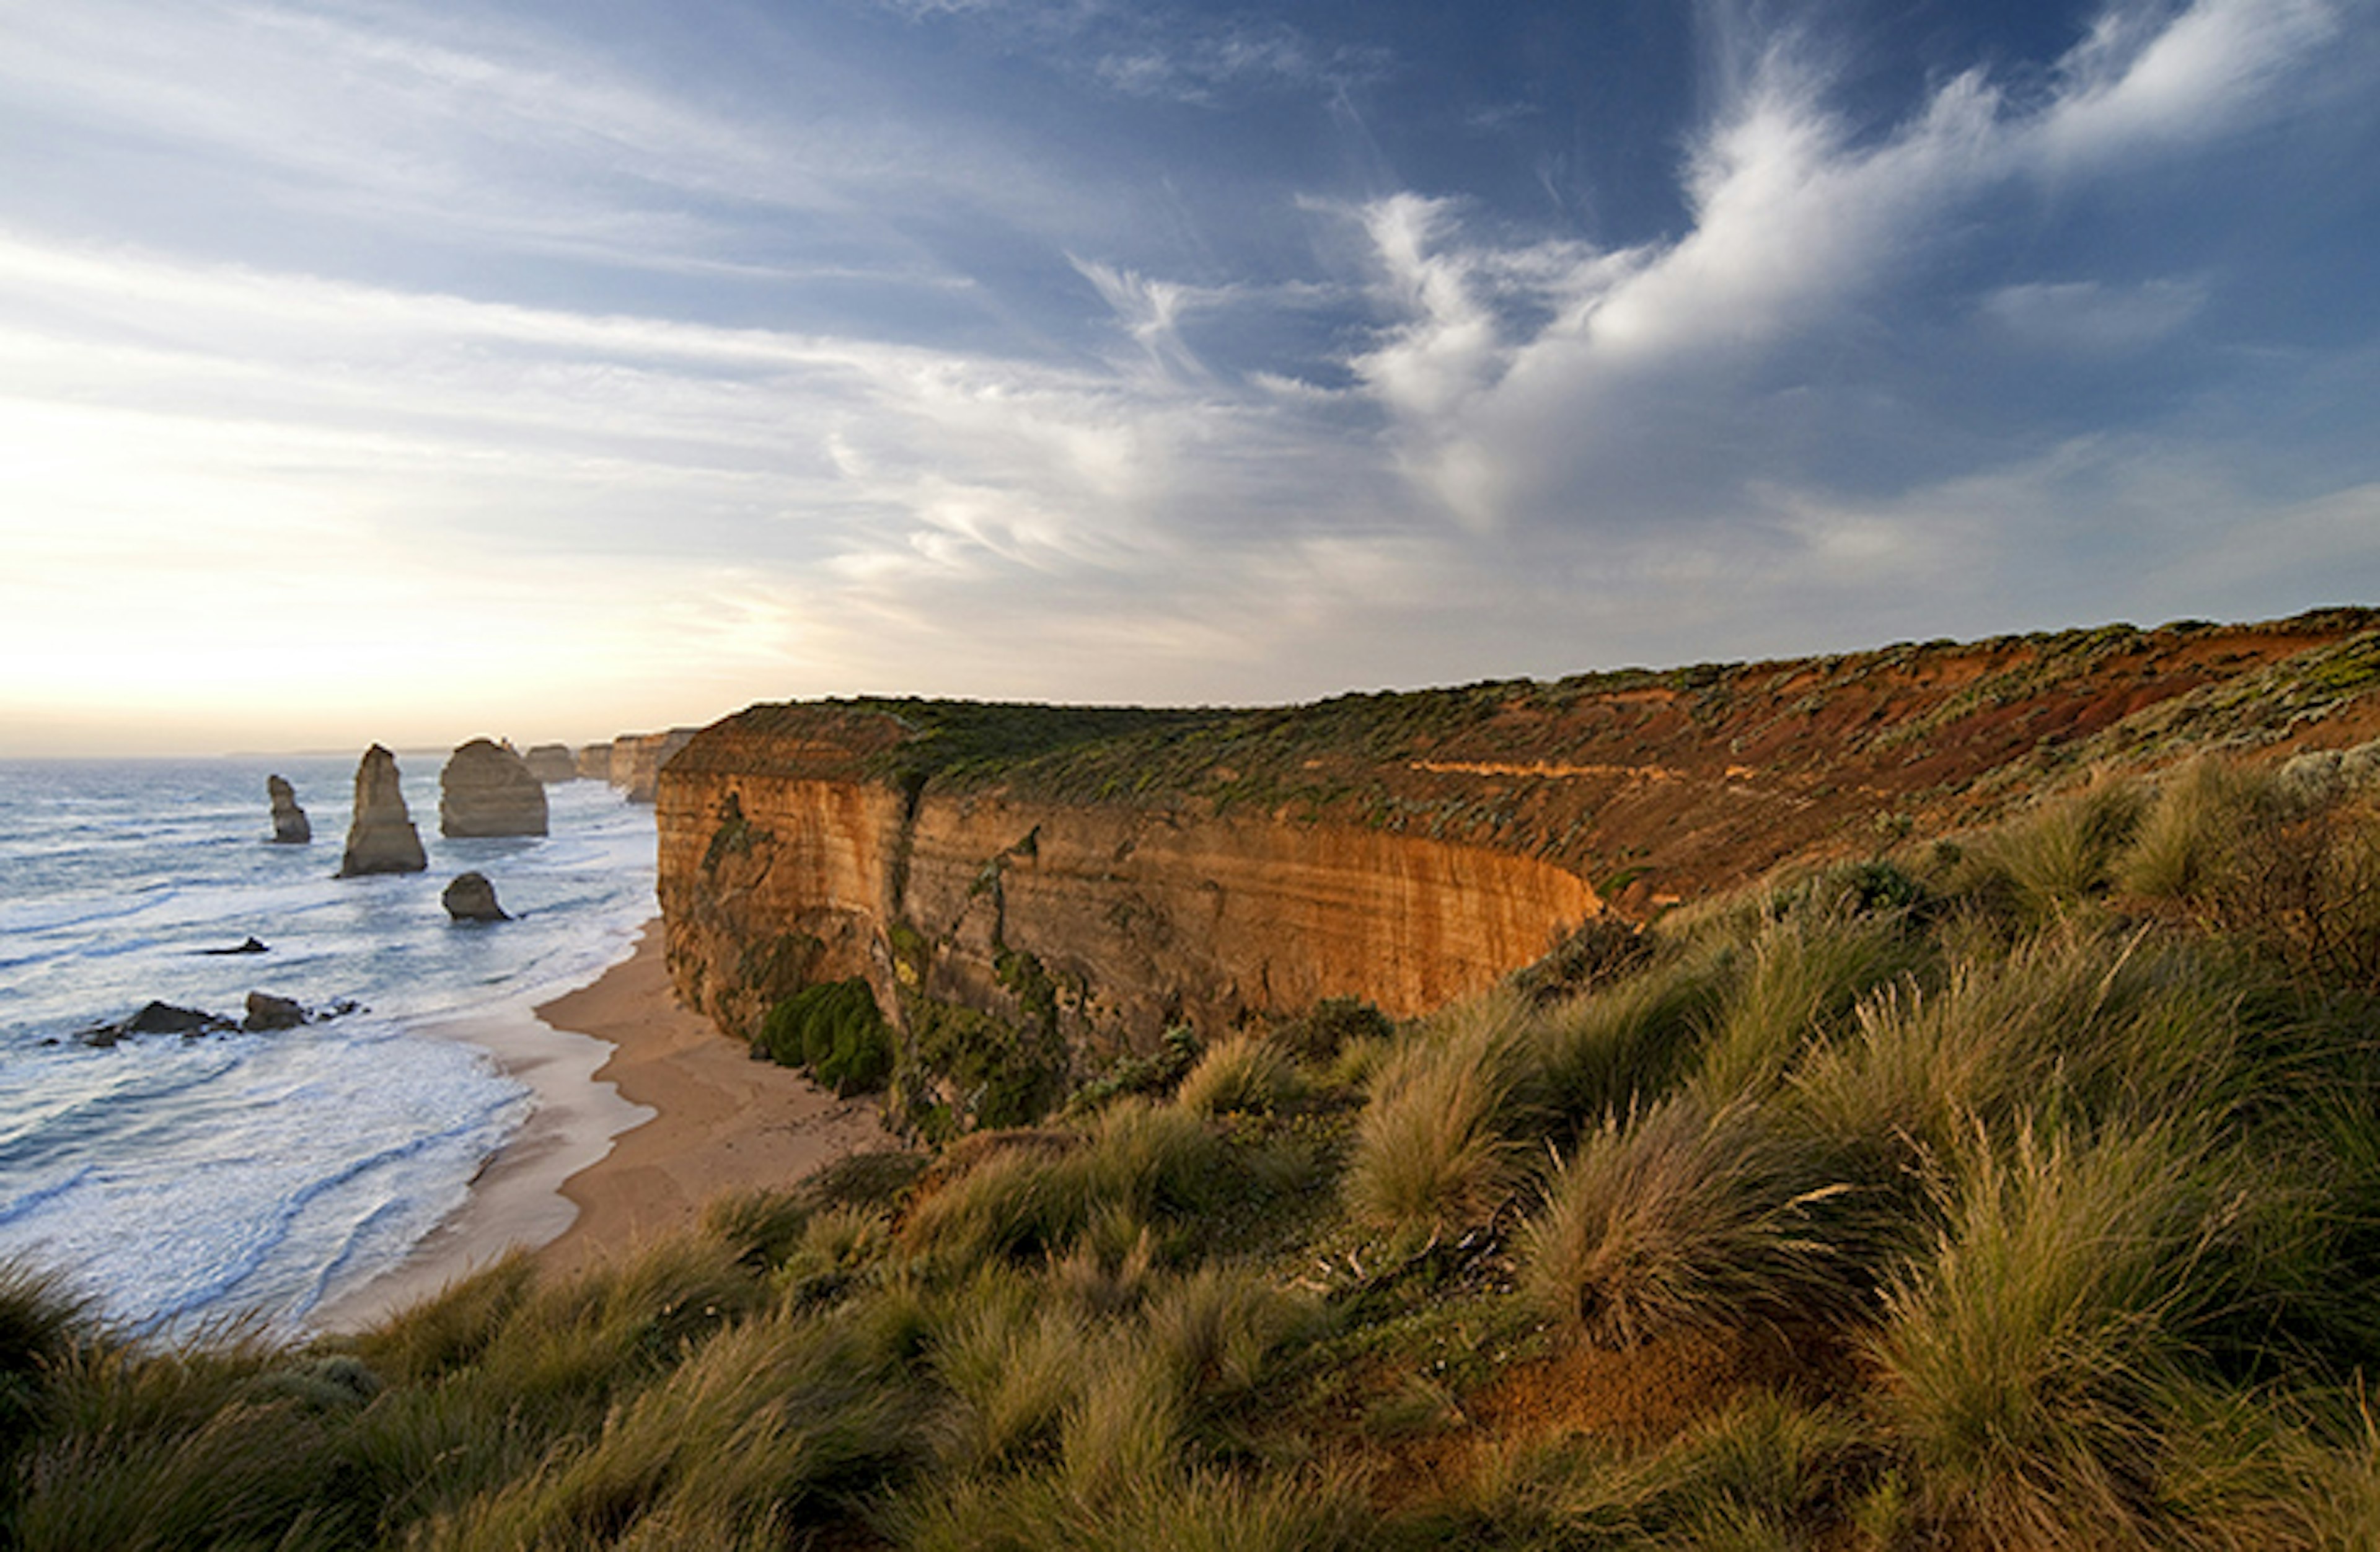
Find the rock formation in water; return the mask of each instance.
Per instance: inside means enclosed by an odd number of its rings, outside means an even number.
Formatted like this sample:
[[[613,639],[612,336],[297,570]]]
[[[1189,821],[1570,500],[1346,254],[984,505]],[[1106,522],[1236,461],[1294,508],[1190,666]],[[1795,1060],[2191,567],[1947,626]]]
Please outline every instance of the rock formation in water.
[[[399,771],[393,753],[375,744],[362,756],[356,777],[353,816],[338,877],[424,871],[428,860],[402,793]]]
[[[563,744],[543,744],[531,746],[522,758],[531,772],[543,784],[556,784],[577,780],[579,775],[577,762],[570,749]]]
[[[612,745],[608,742],[583,745],[577,754],[575,764],[577,775],[582,779],[609,782],[611,771]]]
[[[291,784],[278,774],[268,775],[267,789],[273,829],[273,841],[277,843],[300,844],[311,843],[310,822],[297,800]]]
[[[441,773],[441,834],[450,838],[545,835],[548,831],[548,809],[543,785],[523,758],[510,748],[485,738],[475,738],[455,749]]]
[[[495,922],[512,919],[501,907],[491,881],[482,874],[473,871],[459,875],[443,891],[442,901],[450,916],[456,921]]]

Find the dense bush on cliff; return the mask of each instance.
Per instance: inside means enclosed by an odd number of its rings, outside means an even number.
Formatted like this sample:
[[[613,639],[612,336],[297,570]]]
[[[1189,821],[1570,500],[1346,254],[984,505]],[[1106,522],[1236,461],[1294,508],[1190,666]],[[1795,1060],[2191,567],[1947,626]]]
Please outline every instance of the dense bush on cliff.
[[[2380,1448],[2365,1394],[2380,1340],[2380,919],[2368,882],[2380,811],[2363,776],[2182,766],[2151,784],[2082,792],[1987,830],[1783,879],[1558,955],[1584,989],[1550,970],[1386,1032],[1366,1018],[1333,1040],[1228,1041],[1165,1064],[1180,1093],[1120,1083],[1062,1122],[965,1136],[939,1156],[864,1156],[783,1193],[720,1203],[698,1233],[564,1281],[511,1260],[358,1337],[293,1349],[237,1338],[166,1350],[115,1333],[34,1276],[0,1274],[0,1535],[24,1546],[727,1547],[2363,1547],[2380,1539]],[[866,1023],[850,990],[814,998],[803,1039]]]

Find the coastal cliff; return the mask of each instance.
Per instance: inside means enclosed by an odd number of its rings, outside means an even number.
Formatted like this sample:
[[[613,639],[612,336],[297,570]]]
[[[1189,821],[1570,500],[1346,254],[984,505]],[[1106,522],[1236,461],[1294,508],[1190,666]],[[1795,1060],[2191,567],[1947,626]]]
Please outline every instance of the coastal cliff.
[[[1828,658],[1506,682],[1257,710],[1148,711],[883,700],[758,706],[700,732],[656,762],[661,894],[670,969],[680,996],[732,1035],[759,1041],[769,1013],[807,987],[863,979],[895,1037],[990,1082],[982,1051],[996,1047],[1077,1076],[1185,1023],[1205,1037],[1353,997],[1402,1018],[1488,987],[1605,913],[1639,920],[1798,858],[1874,854],[1907,833],[1943,834],[2108,770],[2146,770],[2208,748],[2266,757],[2359,743],[2380,730],[2380,614],[2334,610],[2264,625],[2131,627],[1893,648]]]
[[[1542,954],[1600,907],[1593,888],[1567,868],[1488,849],[1342,826],[1281,823],[1265,816],[1206,815],[1012,800],[983,793],[908,799],[887,784],[673,769],[662,788],[662,873],[671,964],[681,993],[732,1032],[750,1035],[770,1003],[815,980],[866,976],[890,1007],[897,987],[960,1004],[1001,1003],[1017,991],[1002,964],[1030,954],[1048,976],[1070,1030],[1112,1030],[1143,1046],[1173,1023],[1220,1030],[1252,1015],[1295,1012],[1329,997],[1355,996],[1405,1017],[1476,989]]]

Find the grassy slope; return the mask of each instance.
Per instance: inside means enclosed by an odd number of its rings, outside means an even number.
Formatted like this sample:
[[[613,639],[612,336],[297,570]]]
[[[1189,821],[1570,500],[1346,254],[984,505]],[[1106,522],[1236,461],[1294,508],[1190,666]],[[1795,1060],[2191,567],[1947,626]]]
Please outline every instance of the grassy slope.
[[[24,1547],[1482,1547],[2362,1546],[2380,1537],[2380,1439],[2363,1399],[2380,1325],[2380,750],[2279,775],[2191,765],[2152,788],[2103,784],[1973,836],[1782,880],[1668,919],[1641,938],[1607,926],[1495,995],[1392,1033],[1352,1016],[1216,1046],[1184,1073],[1155,1066],[1054,1126],[967,1138],[940,1158],[872,1156],[783,1195],[718,1203],[702,1233],[565,1283],[510,1262],[360,1338],[292,1350],[235,1340],[163,1352],[112,1335],[30,1276],[0,1288],[0,1432],[6,1530]]]

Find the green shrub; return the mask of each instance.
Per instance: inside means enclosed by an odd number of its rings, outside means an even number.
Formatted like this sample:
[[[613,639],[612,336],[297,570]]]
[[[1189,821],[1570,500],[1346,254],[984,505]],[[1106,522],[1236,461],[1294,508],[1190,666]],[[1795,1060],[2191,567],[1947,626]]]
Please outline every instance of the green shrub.
[[[994,1256],[1020,1257],[1066,1254],[1087,1230],[1108,1222],[1114,1229],[1149,1226],[1162,1231],[1210,1210],[1245,1183],[1232,1167],[1226,1146],[1198,1119],[1179,1109],[1125,1100],[1102,1113],[1087,1133],[1026,1134],[924,1199],[905,1226],[904,1238],[915,1248],[963,1267]]]
[[[1280,1289],[1247,1269],[1204,1267],[1166,1283],[1153,1292],[1144,1312],[1148,1349],[1169,1364],[1189,1396],[1202,1400],[1223,1398],[1251,1389],[1264,1377],[1268,1362],[1281,1350],[1316,1338],[1328,1327],[1327,1315],[1316,1300]]]
[[[873,1491],[894,1470],[923,1453],[912,1397],[891,1378],[859,1328],[846,1322],[762,1318],[713,1335],[668,1375],[610,1414],[599,1434],[580,1447],[560,1449],[540,1467],[431,1527],[425,1546],[449,1548],[608,1544],[644,1520],[663,1526],[695,1523],[756,1536],[812,1515],[814,1504]]]
[[[1374,1004],[1354,997],[1323,998],[1302,1014],[1273,1022],[1269,1032],[1273,1041],[1304,1063],[1318,1067],[1328,1065],[1350,1041],[1387,1038],[1393,1031],[1392,1022]]]
[[[863,976],[809,986],[773,1006],[764,1020],[757,1046],[759,1051],[780,1064],[805,1068],[820,1082],[844,1095],[881,1088],[892,1072],[894,1055],[891,1037],[872,992]]]
[[[1020,1028],[988,1012],[915,995],[906,1001],[918,1071],[904,1076],[905,1085],[923,1080],[946,1085],[956,1093],[953,1130],[1019,1128],[1039,1122],[1065,1095],[1070,1057],[1055,1032],[1038,1027]]]
[[[808,1193],[797,1190],[749,1188],[721,1194],[705,1204],[698,1218],[698,1232],[724,1246],[739,1262],[757,1272],[780,1265],[802,1238],[812,1214]]]
[[[1002,1464],[1028,1450],[1045,1452],[1054,1449],[1059,1423],[1080,1395],[1091,1331],[1078,1310],[1034,1299],[1032,1287],[1011,1272],[987,1270],[971,1280],[955,1298],[955,1312],[931,1343],[929,1363],[948,1397],[933,1429],[938,1456],[953,1471],[966,1473]]]
[[[1066,1111],[1071,1115],[1088,1114],[1122,1096],[1158,1097],[1172,1094],[1198,1060],[1202,1049],[1193,1027],[1185,1025],[1168,1027],[1154,1052],[1146,1056],[1127,1053],[1116,1059],[1109,1069],[1081,1085],[1069,1098]]]
[[[2254,825],[2258,811],[2269,806],[2270,782],[2202,756],[2177,768],[2160,780],[2137,831],[2114,865],[2115,883],[2128,894],[2149,900],[2189,903],[2216,886],[2231,865],[2243,832]]]

